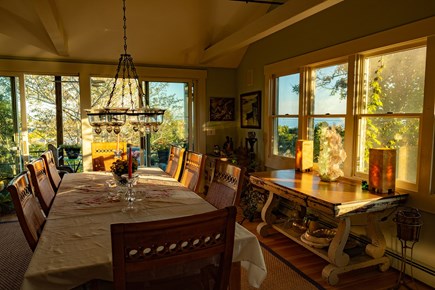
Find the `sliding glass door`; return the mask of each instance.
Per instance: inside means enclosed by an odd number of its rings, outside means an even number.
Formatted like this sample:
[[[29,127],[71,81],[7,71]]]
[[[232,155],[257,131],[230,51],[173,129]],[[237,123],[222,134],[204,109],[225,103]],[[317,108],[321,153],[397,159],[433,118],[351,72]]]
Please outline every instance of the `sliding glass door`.
[[[0,76],[0,154],[0,180],[3,186],[6,186],[8,181],[14,176],[22,170],[22,160],[20,157],[20,153],[19,146],[20,142],[19,137],[20,128],[18,120],[19,112],[19,100],[17,97],[17,77]]]
[[[63,145],[78,145],[80,148],[82,144],[81,127],[80,100],[78,77],[74,76],[32,75],[25,75],[24,79],[26,102],[26,109],[27,113],[26,117],[28,133],[29,155],[30,160],[37,158],[48,149],[48,144],[52,144],[57,147]]]
[[[191,130],[189,130],[192,108],[192,93],[193,89],[188,82],[147,82],[146,87],[149,92],[149,102],[151,107],[156,107],[166,109],[164,117],[164,121],[157,132],[153,132],[149,134],[150,146],[150,163],[157,165],[162,168],[167,164],[169,148],[172,145],[183,147],[189,149],[189,145],[192,141]]]

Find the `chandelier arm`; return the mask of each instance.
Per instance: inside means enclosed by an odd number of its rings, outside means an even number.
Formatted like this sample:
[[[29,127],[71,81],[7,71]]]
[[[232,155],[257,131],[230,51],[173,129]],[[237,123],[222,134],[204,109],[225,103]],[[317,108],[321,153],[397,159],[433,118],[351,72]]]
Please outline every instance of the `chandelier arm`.
[[[131,55],[128,56],[127,67],[127,73],[128,83],[130,98],[131,110],[135,109],[135,105],[133,97],[132,87],[131,78],[130,71],[131,73],[131,65],[133,62]]]
[[[145,96],[143,88],[138,75],[137,72],[137,71],[133,62],[133,58],[131,58],[131,68],[134,78],[137,80],[139,97],[139,108],[145,107],[144,106],[143,98]],[[146,99],[146,106],[148,106],[149,105]]]
[[[115,76],[114,84],[113,84],[111,92],[106,107],[110,107],[112,100],[116,87],[117,81],[119,75],[120,67],[121,69],[121,64],[123,60],[123,55],[121,55],[119,59],[119,60]]]
[[[128,70],[129,56],[127,53],[126,55],[124,55],[123,67],[122,84],[122,107],[124,107],[125,95],[125,81],[128,74]],[[126,74],[127,71],[127,76]]]

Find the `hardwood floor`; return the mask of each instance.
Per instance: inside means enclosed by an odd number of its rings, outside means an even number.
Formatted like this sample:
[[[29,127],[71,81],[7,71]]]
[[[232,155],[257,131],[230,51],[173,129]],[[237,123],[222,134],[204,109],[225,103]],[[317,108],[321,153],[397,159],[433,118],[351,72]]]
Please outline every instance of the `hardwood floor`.
[[[376,266],[372,267],[353,271],[339,275],[339,283],[335,286],[331,286],[321,277],[322,270],[328,263],[324,260],[303,247],[292,241],[280,233],[277,233],[268,237],[262,237],[258,235],[256,228],[260,220],[252,222],[245,220],[242,225],[258,236],[259,241],[271,248],[277,253],[294,265],[326,289],[343,290],[366,290],[395,289],[399,274],[397,270],[391,268],[385,272],[380,272]],[[425,290],[435,289],[421,283],[410,283],[406,284],[412,289]],[[406,289],[406,287],[402,286],[396,289]],[[237,220],[242,221],[241,217]]]

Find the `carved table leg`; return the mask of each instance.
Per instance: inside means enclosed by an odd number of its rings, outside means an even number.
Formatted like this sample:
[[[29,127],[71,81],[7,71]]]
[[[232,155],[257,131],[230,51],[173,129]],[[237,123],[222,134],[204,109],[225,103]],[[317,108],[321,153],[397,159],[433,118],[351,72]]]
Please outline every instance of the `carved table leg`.
[[[380,228],[378,218],[378,213],[374,212],[375,213],[369,213],[367,219],[367,235],[371,241],[371,244],[368,244],[365,249],[366,254],[376,259],[384,256],[385,251],[386,247],[386,242],[383,234]]]
[[[261,217],[263,221],[257,227],[257,231],[261,236],[265,237],[273,233],[277,232],[272,228],[272,224],[276,221],[276,216],[271,212],[278,206],[279,202],[279,199],[271,192],[269,192],[269,195],[267,200],[263,207],[262,211],[261,212]]]
[[[328,252],[328,256],[331,263],[339,267],[347,265],[349,262],[349,255],[343,252],[345,246],[349,236],[351,223],[349,217],[344,217],[346,218],[341,219],[338,225],[337,232],[329,247]]]
[[[328,257],[331,264],[327,265],[322,271],[322,277],[327,280],[330,285],[335,285],[339,282],[338,274],[341,273],[343,268],[349,264],[350,259],[349,255],[343,252],[345,246],[350,232],[350,217],[346,217],[341,219],[338,225],[337,232],[329,247],[328,252]]]
[[[337,233],[330,245],[328,251],[328,258],[331,263],[322,269],[322,277],[331,285],[335,285],[339,282],[338,274],[375,265],[378,265],[380,271],[386,271],[390,265],[390,259],[384,255],[386,245],[384,237],[380,229],[376,213],[368,213],[367,234],[371,240],[371,244],[366,246],[366,252],[371,258],[361,259],[352,262],[347,254],[343,252],[346,243],[350,232],[350,218],[346,217],[339,222]]]

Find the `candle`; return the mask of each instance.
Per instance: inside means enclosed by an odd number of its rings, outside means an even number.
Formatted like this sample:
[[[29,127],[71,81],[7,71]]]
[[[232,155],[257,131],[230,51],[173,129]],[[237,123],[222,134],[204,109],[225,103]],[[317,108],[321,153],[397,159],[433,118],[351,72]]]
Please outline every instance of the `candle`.
[[[130,146],[128,149],[128,178],[131,179],[132,177],[132,149]]]

